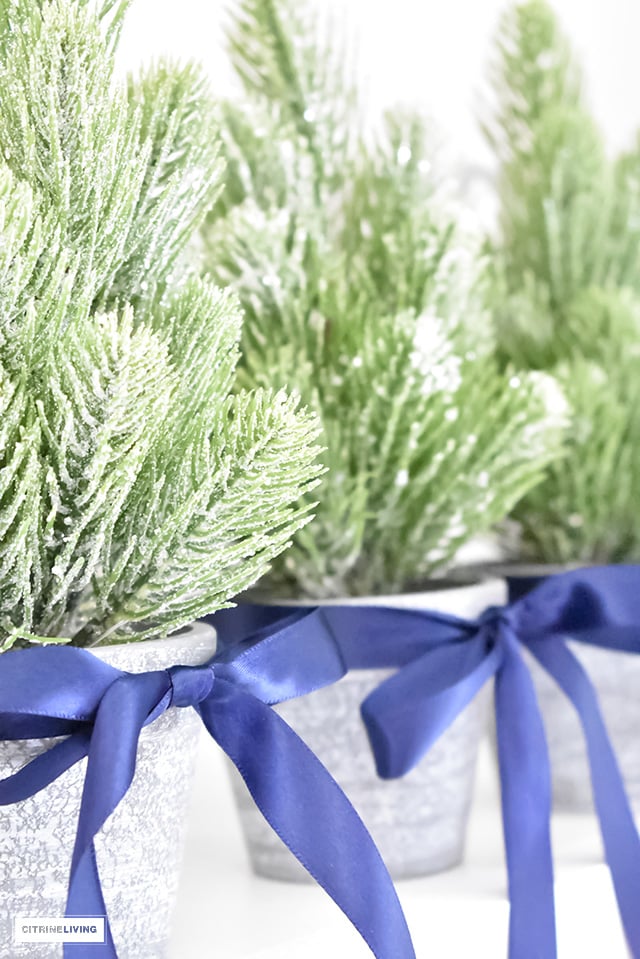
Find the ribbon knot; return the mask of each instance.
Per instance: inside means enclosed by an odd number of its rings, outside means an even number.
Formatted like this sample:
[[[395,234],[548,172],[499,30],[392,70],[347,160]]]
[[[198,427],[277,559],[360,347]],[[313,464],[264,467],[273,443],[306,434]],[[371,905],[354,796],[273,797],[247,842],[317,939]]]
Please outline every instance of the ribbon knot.
[[[516,610],[511,607],[490,606],[478,617],[477,622],[480,631],[486,643],[487,651],[497,645],[507,634],[512,634],[516,627]]]
[[[204,666],[194,666],[176,665],[167,670],[171,686],[171,698],[170,705],[178,707],[195,707],[209,696],[212,690],[215,678],[214,668],[212,664]]]

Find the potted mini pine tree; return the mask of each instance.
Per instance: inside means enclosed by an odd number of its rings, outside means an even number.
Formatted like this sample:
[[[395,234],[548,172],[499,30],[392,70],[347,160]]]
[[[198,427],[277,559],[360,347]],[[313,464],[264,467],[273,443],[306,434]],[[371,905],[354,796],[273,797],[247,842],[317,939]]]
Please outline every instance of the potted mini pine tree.
[[[130,673],[208,661],[216,643],[211,627],[188,625],[258,579],[308,517],[309,504],[295,505],[317,477],[316,422],[291,396],[267,390],[231,393],[242,322],[235,297],[191,275],[184,249],[219,188],[221,168],[211,100],[199,71],[162,63],[121,87],[113,81],[113,56],[126,3],[89,4],[75,0],[18,0],[0,5],[0,664],[36,645],[71,643]],[[196,713],[172,708],[142,734],[134,786],[98,840],[97,851],[114,938],[122,956],[164,953],[176,883],[190,770],[194,761]],[[83,777],[78,764],[37,794],[4,809],[0,842],[0,952],[15,958],[57,955],[58,946],[13,943],[15,916],[62,917]],[[4,779],[51,745],[51,739],[1,742],[0,778]]]
[[[434,609],[472,618],[505,598],[500,580],[449,588],[444,575],[462,544],[497,522],[538,479],[558,450],[563,424],[548,402],[552,379],[499,371],[493,357],[483,295],[483,267],[438,199],[425,123],[412,113],[388,115],[382,135],[371,146],[361,132],[356,93],[347,79],[349,58],[335,35],[324,45],[309,7],[283,0],[245,0],[236,6],[228,38],[233,64],[244,85],[246,103],[226,105],[223,150],[229,165],[229,189],[213,208],[203,231],[206,262],[213,276],[236,289],[246,313],[239,378],[244,385],[293,389],[321,418],[326,471],[318,493],[319,506],[313,524],[298,533],[286,558],[276,561],[254,595],[273,603],[376,605]],[[393,876],[418,875],[451,866],[461,858],[477,748],[483,727],[484,702],[472,703],[416,770],[399,783],[378,780],[357,707],[386,673],[360,668],[326,694],[313,694],[285,707],[284,715],[321,757],[362,814]],[[263,875],[301,879],[301,872],[283,847],[276,848],[241,795],[254,868]]]
[[[572,414],[564,459],[550,467],[543,482],[524,496],[512,513],[518,535],[513,557],[521,563],[507,567],[513,594],[524,592],[539,578],[566,566],[637,562],[640,555],[640,526],[637,509],[640,471],[640,424],[638,398],[640,311],[640,181],[638,148],[613,160],[607,156],[603,139],[585,103],[578,67],[553,11],[544,0],[530,0],[508,8],[498,33],[493,74],[496,114],[487,129],[499,162],[500,212],[498,238],[491,241],[494,281],[491,300],[496,322],[499,361],[553,374],[563,384]],[[632,799],[640,799],[636,737],[640,666],[631,655],[581,647],[575,649],[594,680]],[[575,810],[591,805],[590,783],[580,732],[572,710],[542,675],[539,685],[548,722],[556,803]]]

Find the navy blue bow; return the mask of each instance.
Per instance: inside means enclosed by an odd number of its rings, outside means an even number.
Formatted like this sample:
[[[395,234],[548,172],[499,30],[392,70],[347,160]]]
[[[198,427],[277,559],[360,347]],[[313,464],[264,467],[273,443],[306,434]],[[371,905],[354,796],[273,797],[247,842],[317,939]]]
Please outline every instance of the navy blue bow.
[[[640,841],[592,684],[565,641],[571,639],[613,650],[640,652],[640,565],[581,569],[548,580],[510,606],[490,609],[474,622],[427,611],[367,606],[326,606],[321,612],[337,641],[348,669],[397,667],[397,671],[366,698],[361,708],[380,777],[393,779],[410,771],[492,675],[495,679],[495,697],[503,820],[510,900],[509,959],[552,959],[557,956],[550,833],[551,789],[547,745],[533,684],[521,651],[524,646],[552,676],[578,712],[587,742],[595,804],[624,929],[632,955],[640,959]],[[216,615],[215,619],[222,641],[233,642],[250,626],[274,630],[284,621],[292,628],[292,608],[245,606]],[[300,643],[304,643],[304,610],[297,610]]]
[[[221,651],[207,665],[131,674],[115,669],[85,650],[68,647],[49,647],[9,652],[0,657],[0,739],[11,740],[55,736],[67,737],[0,784],[0,805],[12,804],[37,793],[85,755],[88,760],[68,890],[67,916],[106,915],[95,856],[94,837],[130,788],[141,730],[171,706],[196,709],[210,734],[238,768],[263,815],[304,866],[346,914],[379,959],[416,959],[408,930],[392,882],[369,835],[350,803],[319,761],[270,706],[335,681],[345,673],[343,660],[327,626],[317,614],[305,616],[305,644],[299,644],[296,630],[284,629]],[[105,945],[65,944],[64,959],[118,959],[108,923]]]

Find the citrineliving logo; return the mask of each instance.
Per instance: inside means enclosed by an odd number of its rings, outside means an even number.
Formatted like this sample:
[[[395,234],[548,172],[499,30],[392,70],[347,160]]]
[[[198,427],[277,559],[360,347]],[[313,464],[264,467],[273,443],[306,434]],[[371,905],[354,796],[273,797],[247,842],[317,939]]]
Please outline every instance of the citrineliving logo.
[[[42,917],[21,917],[14,917],[14,942],[22,943],[105,943],[105,917]]]

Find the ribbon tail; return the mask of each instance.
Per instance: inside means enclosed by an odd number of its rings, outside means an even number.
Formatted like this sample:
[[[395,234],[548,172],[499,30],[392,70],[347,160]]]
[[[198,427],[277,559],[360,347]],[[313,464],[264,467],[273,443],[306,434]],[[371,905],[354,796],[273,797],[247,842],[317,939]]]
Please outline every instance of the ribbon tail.
[[[70,736],[62,742],[57,744],[32,760],[25,766],[10,776],[0,781],[0,806],[20,802],[34,795],[49,785],[78,761],[86,756],[89,746],[90,735],[84,731]]]
[[[93,841],[81,857],[72,873],[65,913],[65,917],[105,917],[105,943],[65,943],[63,950],[64,959],[88,959],[92,956],[101,959],[118,959],[111,932],[101,887]]]
[[[509,941],[509,959],[555,959],[557,952],[555,921],[552,856],[550,834],[551,793],[549,761],[545,734],[532,681],[513,637],[506,634],[503,641],[504,659],[496,674],[495,697],[503,822],[510,902]]]
[[[167,673],[158,672],[135,676],[124,675],[108,688],[100,704],[93,728],[71,869],[66,915],[70,917],[105,917],[105,943],[64,943],[64,959],[117,959],[117,953],[110,929],[97,866],[94,843],[95,836],[127,792],[134,776],[139,735],[146,721],[167,691]]]
[[[588,753],[594,800],[600,826],[607,862],[609,866],[623,926],[633,959],[640,959],[640,840],[626,794],[623,779],[602,716],[594,687],[579,661],[563,641],[558,638],[552,643],[537,641],[528,644],[533,654],[554,679],[576,709],[583,729]]]
[[[415,959],[415,954],[404,916],[389,874],[368,832],[346,796],[312,752],[275,711],[258,699],[222,679],[217,679],[211,694],[198,708],[206,728],[237,767],[263,816],[309,873],[331,897],[356,928],[378,959]]]

